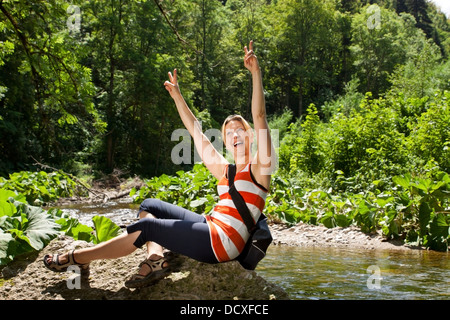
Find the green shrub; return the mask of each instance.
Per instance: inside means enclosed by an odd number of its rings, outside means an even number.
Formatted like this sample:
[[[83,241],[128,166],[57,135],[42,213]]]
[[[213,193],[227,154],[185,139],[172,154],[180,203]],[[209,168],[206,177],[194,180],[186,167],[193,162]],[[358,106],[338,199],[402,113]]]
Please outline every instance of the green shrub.
[[[49,173],[42,171],[37,172],[21,171],[9,175],[9,179],[0,178],[0,188],[17,192],[17,193],[25,196],[27,202],[31,204],[39,204],[52,202],[62,197],[70,197],[80,192],[80,185],[71,178],[68,174],[59,171]]]
[[[388,102],[382,99],[372,100],[369,94],[361,103],[361,112],[353,112],[349,117],[339,113],[330,121],[331,133],[328,137],[329,149],[327,153],[330,165],[334,172],[341,171],[345,177],[353,177],[359,174],[370,176],[374,180],[400,173],[398,169],[408,167],[408,152],[404,134],[398,129],[398,113],[390,107]]]
[[[133,188],[130,195],[135,203],[139,203],[148,198],[156,198],[189,209],[198,213],[209,213],[212,209],[214,205],[218,200],[217,189],[217,180],[203,164],[194,164],[192,171],[178,171],[175,176],[162,175],[145,181],[146,185],[138,190]]]
[[[429,103],[426,112],[422,113],[418,119],[413,119],[409,124],[411,132],[409,139],[410,148],[413,154],[425,162],[436,161],[441,171],[450,172],[450,107],[449,103],[450,99],[450,90],[443,92],[438,92],[435,99]]]

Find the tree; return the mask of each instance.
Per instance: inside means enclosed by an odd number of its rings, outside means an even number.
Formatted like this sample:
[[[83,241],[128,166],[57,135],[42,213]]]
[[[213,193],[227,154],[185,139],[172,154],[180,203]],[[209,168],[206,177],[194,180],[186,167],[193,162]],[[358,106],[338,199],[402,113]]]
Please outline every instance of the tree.
[[[232,84],[237,70],[237,66],[234,60],[236,52],[231,38],[232,32],[229,20],[231,13],[228,8],[218,1],[198,0],[191,1],[190,26],[188,41],[194,44],[196,51],[191,52],[190,58],[193,63],[191,69],[194,75],[198,87],[194,90],[193,102],[194,106],[200,110],[207,110],[216,120],[220,122],[231,112],[236,110],[237,106],[231,102],[236,94],[230,93],[230,84]]]
[[[439,49],[431,39],[426,39],[424,34],[422,37],[418,36],[411,39],[408,59],[406,63],[397,67],[390,77],[390,82],[393,84],[389,92],[401,95],[406,99],[411,98],[422,98],[425,96],[432,96],[435,90],[443,89],[435,71],[440,65],[439,61],[441,57]]]
[[[0,41],[8,44],[9,49],[14,50],[14,54],[4,56],[0,74],[0,87],[4,88],[0,111],[2,136],[6,138],[0,142],[0,147],[5,156],[4,163],[11,168],[32,161],[26,157],[32,156],[48,163],[73,161],[73,152],[79,149],[84,142],[102,130],[102,124],[92,101],[94,90],[91,80],[91,70],[79,64],[79,58],[86,55],[85,49],[81,46],[77,30],[70,30],[67,23],[69,6],[63,2],[54,0],[43,2],[15,1],[0,1],[0,27],[3,31]],[[15,155],[20,155],[19,160]]]
[[[332,3],[328,1],[308,0],[282,0],[273,5],[273,9],[271,13],[271,23],[281,33],[276,37],[277,41],[274,54],[273,61],[277,61],[277,70],[273,70],[280,78],[276,85],[284,91],[285,104],[292,108],[296,100],[297,115],[302,116],[306,98],[310,102],[323,88],[332,86],[334,76],[340,72],[339,52],[342,41],[341,33],[335,31],[338,27]]]
[[[243,67],[242,54],[242,48],[248,44],[250,40],[254,40],[254,49],[259,58],[260,66],[263,71],[263,76],[271,77],[266,71],[268,64],[266,60],[270,51],[273,47],[273,39],[267,26],[264,22],[268,16],[267,9],[267,1],[263,0],[230,0],[226,3],[230,11],[230,16],[232,27],[232,33],[227,37],[229,45],[228,56],[228,60],[232,66],[233,75],[229,75],[230,84],[233,91],[234,99],[230,102],[239,108],[236,110],[249,119],[251,115],[252,85],[251,74],[246,71]]]
[[[372,92],[375,96],[387,90],[389,86],[388,77],[396,65],[403,64],[406,59],[406,50],[409,40],[407,31],[411,29],[400,16],[394,12],[374,5],[363,8],[362,12],[353,16],[352,27],[352,34],[353,34],[351,50],[357,74],[363,87],[363,91]]]
[[[162,14],[160,10],[174,10],[173,7],[159,7],[152,1],[116,1],[105,3],[87,1],[84,10],[85,14],[86,34],[91,51],[90,58],[85,60],[93,69],[93,80],[98,90],[96,97],[97,108],[104,116],[108,125],[107,132],[102,140],[99,155],[96,159],[102,171],[111,172],[115,167],[130,172],[138,172],[145,175],[153,175],[173,168],[167,158],[170,158],[171,133],[180,122],[163,86],[168,71],[176,67],[182,71],[188,84],[191,77],[185,63],[187,54],[183,52],[184,48]],[[186,88],[188,98],[190,95],[189,84]]]

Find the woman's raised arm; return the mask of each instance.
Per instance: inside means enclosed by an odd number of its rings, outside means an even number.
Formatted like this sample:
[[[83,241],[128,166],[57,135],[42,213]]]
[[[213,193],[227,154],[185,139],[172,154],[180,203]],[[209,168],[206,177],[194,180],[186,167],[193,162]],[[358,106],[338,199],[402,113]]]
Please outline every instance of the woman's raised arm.
[[[204,164],[217,179],[221,178],[223,174],[225,165],[228,164],[227,160],[216,150],[208,138],[203,134],[200,122],[198,120],[189,108],[182,95],[178,83],[177,69],[172,72],[174,73],[168,72],[169,80],[164,83],[165,88],[173,98],[182,121],[184,125],[194,140],[194,143],[199,154]]]
[[[253,50],[253,41],[250,41],[249,47],[244,48],[245,55],[244,60],[245,67],[251,72],[253,85],[252,88],[252,116],[258,147],[252,166],[253,170],[252,171],[256,179],[265,186],[268,186],[270,182],[270,178],[273,171],[276,159],[275,151],[273,145],[267,120],[261,70],[259,66],[258,60]]]

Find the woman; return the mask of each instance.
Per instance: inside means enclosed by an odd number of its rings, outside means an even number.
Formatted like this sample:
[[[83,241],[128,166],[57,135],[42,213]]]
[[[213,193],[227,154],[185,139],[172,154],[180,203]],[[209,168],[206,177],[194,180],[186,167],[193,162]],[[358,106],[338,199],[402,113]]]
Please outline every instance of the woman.
[[[92,260],[118,258],[129,254],[146,244],[147,250],[147,259],[140,264],[139,272],[124,284],[129,287],[136,287],[151,283],[163,277],[170,267],[164,256],[162,247],[206,263],[219,263],[235,259],[243,249],[249,236],[246,226],[236,209],[228,192],[228,182],[227,175],[228,161],[213,146],[202,132],[199,123],[187,105],[179,89],[177,78],[177,69],[173,73],[169,73],[169,79],[164,85],[174,101],[182,121],[194,140],[195,145],[205,165],[219,181],[218,188],[220,199],[210,216],[200,215],[174,205],[155,199],[147,199],[141,203],[139,214],[139,221],[127,227],[127,232],[113,239],[90,248],[86,248],[61,255],[45,255],[44,260],[45,266],[54,271],[64,271],[71,265],[87,267]],[[256,222],[264,207],[271,177],[271,172],[275,155],[267,122],[261,72],[257,58],[253,51],[253,41],[245,49],[244,65],[251,72],[253,81],[252,114],[258,147],[254,157],[251,153],[251,145],[254,140],[251,128],[241,116],[235,115],[227,118],[221,128],[226,148],[232,153],[236,166],[235,186],[244,198]]]

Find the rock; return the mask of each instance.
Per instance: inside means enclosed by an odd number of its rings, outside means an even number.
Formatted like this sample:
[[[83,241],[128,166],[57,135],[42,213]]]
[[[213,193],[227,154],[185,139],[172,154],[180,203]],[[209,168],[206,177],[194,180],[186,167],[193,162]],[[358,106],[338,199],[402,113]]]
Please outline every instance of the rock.
[[[113,300],[117,299],[126,300],[139,300],[144,299],[209,300],[256,299],[261,300],[278,299],[282,300],[290,298],[284,290],[260,277],[256,272],[243,269],[237,261],[213,265],[199,262],[181,255],[166,253],[172,268],[172,273],[154,285],[137,289],[130,289],[124,286],[125,280],[138,270],[138,265],[145,257],[145,249],[139,249],[128,256],[117,259],[93,261],[88,270],[82,270],[81,273],[69,272],[58,273],[47,270],[42,261],[45,254],[63,253],[76,248],[92,246],[93,244],[82,241],[76,241],[64,235],[52,241],[43,251],[16,260],[2,270],[2,278],[0,284],[0,300],[21,299],[69,300],[80,299],[96,300],[101,299]]]

